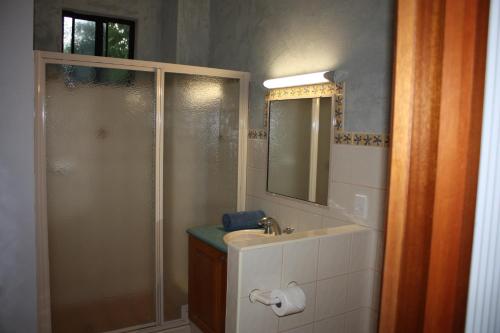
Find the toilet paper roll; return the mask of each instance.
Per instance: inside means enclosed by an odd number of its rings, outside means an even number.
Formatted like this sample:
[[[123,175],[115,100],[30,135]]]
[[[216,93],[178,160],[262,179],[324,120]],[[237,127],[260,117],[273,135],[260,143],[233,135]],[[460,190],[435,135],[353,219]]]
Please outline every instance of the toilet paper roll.
[[[289,315],[297,313],[304,311],[306,304],[306,298],[304,293],[302,289],[297,286],[281,289],[276,289],[271,292],[271,299],[279,299],[279,303],[272,305],[272,309],[276,315],[280,317]]]

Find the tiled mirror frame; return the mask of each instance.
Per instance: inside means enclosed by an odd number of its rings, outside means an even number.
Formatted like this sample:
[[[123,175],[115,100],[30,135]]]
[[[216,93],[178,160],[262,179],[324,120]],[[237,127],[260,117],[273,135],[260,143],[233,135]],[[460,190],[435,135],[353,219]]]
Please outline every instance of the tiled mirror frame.
[[[334,96],[335,100],[335,113],[334,144],[342,144],[362,146],[381,147],[388,147],[390,143],[390,135],[383,133],[352,132],[344,130],[345,106],[345,82],[338,83],[330,83],[311,85],[284,88],[270,89],[266,95],[263,116],[263,128],[259,129],[249,129],[248,139],[256,139],[267,140],[268,134],[268,118],[270,101],[277,100],[322,97],[329,97]]]

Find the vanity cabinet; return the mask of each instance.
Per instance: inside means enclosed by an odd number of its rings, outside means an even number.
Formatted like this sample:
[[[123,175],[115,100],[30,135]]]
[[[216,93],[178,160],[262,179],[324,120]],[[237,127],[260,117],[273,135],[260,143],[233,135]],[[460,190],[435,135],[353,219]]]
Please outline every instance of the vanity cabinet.
[[[191,235],[189,237],[189,272],[188,287],[189,319],[201,329],[205,333],[222,333],[225,331],[226,287],[227,257],[226,253],[222,252]]]

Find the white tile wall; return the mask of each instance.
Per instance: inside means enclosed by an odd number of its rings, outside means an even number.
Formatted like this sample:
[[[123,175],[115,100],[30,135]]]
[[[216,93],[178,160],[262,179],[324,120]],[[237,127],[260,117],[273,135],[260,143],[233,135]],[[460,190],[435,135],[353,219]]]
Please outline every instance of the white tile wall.
[[[347,273],[349,270],[350,253],[352,234],[342,234],[332,237],[320,239],[318,263],[318,279],[320,280]]]
[[[314,324],[310,325],[300,320],[301,327],[286,326],[286,320],[279,320],[279,332],[330,332],[375,332],[380,295],[380,284],[383,259],[386,206],[387,172],[387,148],[353,146],[349,145],[333,145],[332,172],[330,182],[329,206],[327,207],[266,193],[266,178],[267,142],[263,140],[248,140],[247,189],[247,210],[262,209],[270,216],[276,218],[282,227],[294,227],[298,232],[322,228],[330,228],[353,223],[365,226],[371,230],[366,232],[340,237],[333,240],[320,239],[317,244],[313,242],[290,244],[271,250],[266,250],[254,256],[242,257],[241,275],[249,274],[253,277],[246,280],[243,290],[247,291],[255,286],[274,285],[278,283],[282,286],[292,280],[302,284],[314,283],[316,287],[314,309]],[[353,203],[356,194],[366,195],[368,199],[368,209],[366,218],[354,215]],[[271,268],[282,254],[282,263],[279,269]],[[256,263],[256,268],[246,272],[247,263]],[[261,332],[274,332],[274,324]],[[262,253],[271,255],[259,262]],[[312,260],[315,248],[317,252],[316,258]],[[268,271],[272,276],[261,276]],[[273,256],[267,251],[276,252]]]
[[[387,148],[370,147],[347,145],[333,145],[333,168],[334,170],[333,181],[336,182],[360,185],[365,186],[382,189],[386,189],[387,177]]]
[[[356,271],[367,268],[372,268],[374,269],[377,265],[376,258],[377,260],[377,249],[378,233],[373,231],[365,233],[354,234],[352,238],[352,242],[350,260],[350,271]]]
[[[320,320],[346,312],[348,275],[342,275],[324,280],[317,281],[317,291],[316,308],[315,319]]]
[[[240,333],[273,332],[278,332],[278,317],[271,311],[269,307],[257,302],[258,303],[251,303],[248,297],[240,298],[241,308],[241,313],[239,317],[238,329],[234,332]]]
[[[346,317],[343,313],[342,315],[331,317],[328,318],[323,320],[317,321],[314,324],[314,333],[344,333],[345,331],[345,317]]]
[[[306,296],[306,308],[304,312],[292,315],[279,318],[279,332],[287,331],[293,328],[301,327],[314,322],[314,306],[311,306],[315,303],[316,297],[316,282],[300,285]]]
[[[276,246],[260,248],[250,251],[242,251],[240,254],[240,260],[239,265],[241,268],[240,293],[248,296],[251,291],[255,289],[276,289],[281,287],[282,264],[283,256],[283,245],[278,245]]]
[[[372,270],[362,270],[364,271],[353,272],[348,275],[347,300],[346,309],[348,311],[354,310],[363,307],[371,307],[372,303],[373,289],[373,284],[374,278]]]
[[[353,333],[375,333],[377,330],[376,323],[377,325],[377,314],[372,310],[368,308],[361,308],[354,311],[350,312],[346,314],[346,332]]]
[[[285,333],[313,333],[314,331],[314,327],[312,324],[297,328],[290,330],[286,331]]]
[[[324,227],[336,226],[341,223],[355,223],[364,225],[374,229],[383,231],[385,227],[387,174],[387,148],[344,145],[333,145],[332,170],[329,203],[329,207],[318,205],[276,195],[266,192],[266,175],[267,144],[265,140],[257,140],[249,139],[248,143],[247,186],[247,209],[263,209],[267,214],[276,218],[284,226],[291,226],[301,231]],[[368,195],[368,211],[367,218],[363,218],[353,215],[353,208],[354,198],[356,194]]]
[[[226,331],[231,332],[235,332],[237,328],[237,321],[239,304],[238,300],[239,298],[239,294],[240,276],[239,272],[240,266],[240,259],[239,261],[240,254],[239,252],[234,250],[228,251],[227,266],[227,284],[226,307]]]
[[[353,246],[357,242],[370,243],[376,234],[369,228],[355,227],[340,227],[329,232],[311,232],[305,239],[298,234],[281,241],[249,246],[230,246],[228,256],[228,289],[227,300],[228,308],[226,314],[226,330],[233,333],[250,332],[281,333],[286,332],[326,332],[331,333],[370,332],[376,324],[376,311],[378,307],[378,298],[375,283],[380,280],[380,274],[372,269],[374,260],[357,260],[354,256],[365,251],[366,247],[361,244]],[[250,302],[248,295],[253,289],[268,290],[286,287],[292,281],[297,282],[306,295],[306,308],[304,312],[284,317],[277,317],[268,306]]]
[[[319,239],[307,239],[291,243],[285,244],[283,248],[283,268],[281,286],[282,288],[287,286],[291,282],[295,282],[298,284],[303,284],[316,281],[317,279],[317,261],[310,259],[318,257],[318,251]]]

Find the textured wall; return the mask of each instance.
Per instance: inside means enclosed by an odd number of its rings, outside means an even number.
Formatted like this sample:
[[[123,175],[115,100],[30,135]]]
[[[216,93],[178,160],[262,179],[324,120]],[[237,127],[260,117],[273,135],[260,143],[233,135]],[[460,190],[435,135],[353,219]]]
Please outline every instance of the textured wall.
[[[61,52],[61,19],[62,9],[74,10],[79,12],[136,20],[135,58],[141,60],[162,61],[171,62],[175,61],[176,47],[176,15],[171,14],[177,12],[177,0],[144,0],[140,1],[130,0],[35,0],[35,9],[34,49],[48,51]]]
[[[386,132],[389,124],[393,27],[393,0],[308,0],[211,0],[210,32],[211,40],[209,66],[250,71],[252,75],[250,98],[250,127],[262,127],[262,119],[263,99],[265,92],[261,82],[269,78],[332,69],[342,69],[349,72],[346,94],[347,106],[346,126],[349,131]]]
[[[176,63],[203,66],[208,66],[210,35],[209,36],[210,18],[210,0],[181,0],[178,4],[177,31],[177,54]]]
[[[33,23],[33,0],[2,0],[0,4],[0,44],[9,47],[1,52],[0,57],[1,70],[0,83],[0,251],[0,332],[11,333],[31,333],[36,331],[36,300],[34,191],[33,130],[34,80],[32,45]]]

